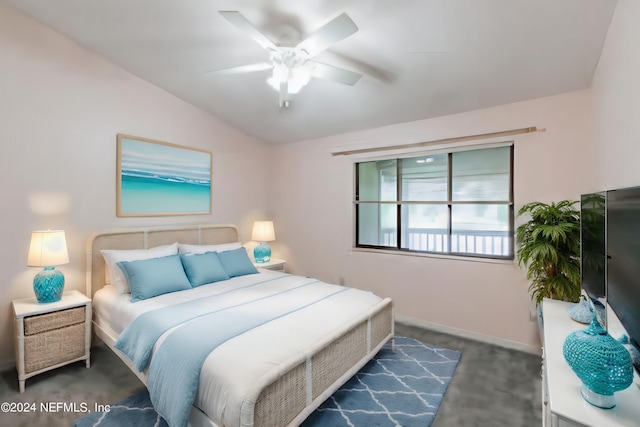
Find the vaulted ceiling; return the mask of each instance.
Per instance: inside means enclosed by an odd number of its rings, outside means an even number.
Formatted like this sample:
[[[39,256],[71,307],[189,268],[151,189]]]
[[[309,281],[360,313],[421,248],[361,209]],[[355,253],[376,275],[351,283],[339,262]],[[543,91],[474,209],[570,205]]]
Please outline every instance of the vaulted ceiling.
[[[199,0],[2,0],[141,78],[214,115],[249,134],[271,143],[298,141],[391,124],[441,116],[566,92],[589,87],[617,1],[611,0]],[[222,74],[209,71],[270,61],[269,52],[245,32],[221,15],[218,11],[237,11],[276,46],[293,46],[345,11],[359,29],[312,59],[364,74],[353,86],[315,77],[295,95],[286,109],[278,106],[279,93],[265,82],[272,72],[266,69],[242,74]]]

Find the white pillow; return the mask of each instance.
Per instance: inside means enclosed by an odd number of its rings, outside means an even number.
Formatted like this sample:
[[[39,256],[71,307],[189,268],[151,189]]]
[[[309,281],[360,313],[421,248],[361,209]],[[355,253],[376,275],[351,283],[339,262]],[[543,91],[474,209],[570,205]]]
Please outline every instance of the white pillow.
[[[178,245],[180,253],[184,253],[201,254],[207,252],[223,252],[227,251],[241,248],[240,242],[234,242],[234,243],[211,245],[199,245],[183,244],[179,243]]]
[[[124,294],[131,292],[127,281],[121,269],[117,266],[117,262],[124,261],[132,261],[156,258],[178,254],[178,243],[174,243],[169,245],[159,246],[147,249],[131,250],[100,250],[106,263],[106,268],[109,279],[107,283],[115,285],[119,293]]]

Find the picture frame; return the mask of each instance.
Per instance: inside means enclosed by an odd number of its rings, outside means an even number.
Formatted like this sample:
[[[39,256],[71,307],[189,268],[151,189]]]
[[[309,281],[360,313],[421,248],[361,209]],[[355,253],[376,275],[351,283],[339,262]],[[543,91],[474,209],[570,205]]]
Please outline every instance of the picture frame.
[[[118,217],[137,217],[187,215],[201,215],[210,214],[212,210],[212,194],[211,190],[213,158],[212,152],[160,141],[123,134],[117,134],[117,174],[116,197],[116,213]]]

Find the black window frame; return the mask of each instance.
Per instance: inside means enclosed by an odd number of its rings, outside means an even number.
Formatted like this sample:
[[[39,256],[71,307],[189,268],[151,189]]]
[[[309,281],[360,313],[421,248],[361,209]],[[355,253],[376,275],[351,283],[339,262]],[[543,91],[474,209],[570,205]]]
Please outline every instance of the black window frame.
[[[441,154],[447,154],[448,158],[447,183],[447,201],[430,201],[412,202],[402,201],[402,171],[401,162],[404,157],[381,159],[385,160],[396,160],[396,177],[397,185],[395,201],[370,200],[364,201],[359,200],[360,177],[359,170],[360,164],[369,162],[370,160],[355,163],[355,189],[354,194],[355,228],[355,248],[369,249],[387,251],[396,251],[400,253],[407,253],[430,254],[461,257],[506,260],[513,260],[515,256],[515,236],[514,187],[514,143],[483,148],[492,148],[508,146],[510,150],[509,163],[509,201],[456,201],[452,200],[453,184],[453,176],[452,165],[453,153],[463,151],[475,151],[481,149],[480,147],[470,147],[464,150],[457,149],[437,153]],[[507,255],[485,254],[466,252],[452,251],[453,225],[452,217],[453,205],[472,204],[503,205],[508,206],[508,227],[507,234],[509,246]],[[434,204],[447,206],[448,216],[447,236],[448,240],[447,251],[414,250],[402,247],[403,226],[402,221],[402,205],[415,204]],[[385,204],[396,204],[396,215],[397,229],[395,246],[363,244],[359,243],[360,220],[359,209],[362,204],[377,204],[381,206]],[[417,156],[413,154],[409,157]]]

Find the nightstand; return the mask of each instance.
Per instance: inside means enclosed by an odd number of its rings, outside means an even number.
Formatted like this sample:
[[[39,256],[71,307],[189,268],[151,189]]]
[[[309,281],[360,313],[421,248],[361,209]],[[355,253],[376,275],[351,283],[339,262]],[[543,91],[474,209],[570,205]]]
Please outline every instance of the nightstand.
[[[271,258],[270,262],[258,263],[254,262],[253,265],[257,268],[262,268],[276,271],[285,272],[286,262],[286,260]]]
[[[63,293],[61,300],[53,303],[38,303],[35,297],[12,300],[15,317],[15,353],[20,392],[24,392],[26,379],[49,370],[82,360],[86,360],[86,368],[90,367],[91,309],[91,300],[76,290],[72,290]]]

